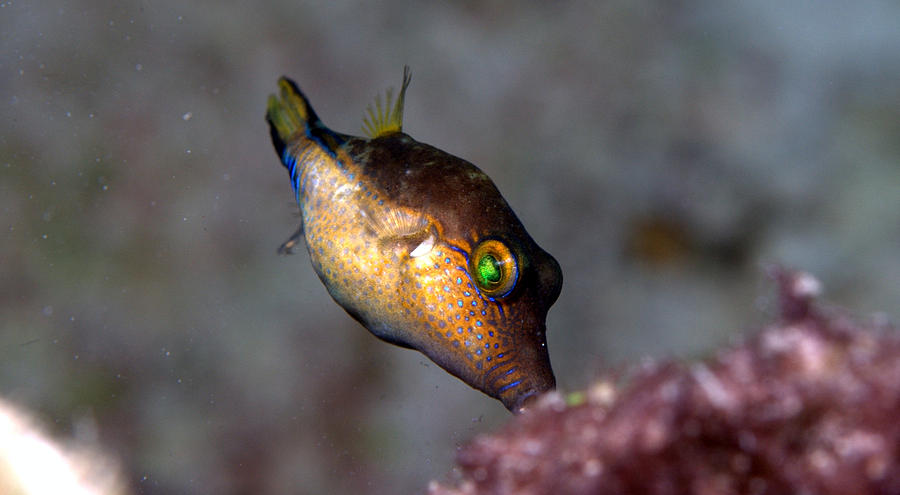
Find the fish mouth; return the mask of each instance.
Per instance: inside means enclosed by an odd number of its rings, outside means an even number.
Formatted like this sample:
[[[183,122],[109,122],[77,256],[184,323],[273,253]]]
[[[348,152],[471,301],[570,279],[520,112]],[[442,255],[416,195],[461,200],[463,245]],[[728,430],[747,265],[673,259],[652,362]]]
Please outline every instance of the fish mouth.
[[[540,395],[556,388],[555,377],[546,352],[537,356],[533,362],[525,363],[519,362],[515,367],[519,373],[511,374],[508,382],[496,389],[496,396],[504,405],[510,411],[517,414],[523,411]]]
[[[531,321],[530,330],[518,333],[514,348],[507,356],[508,360],[488,372],[485,377],[488,393],[501,401],[507,409],[514,413],[518,413],[537,396],[547,391],[555,389],[556,383],[545,338],[545,324],[540,321]]]
[[[544,384],[540,386],[527,386],[510,397],[504,397],[501,399],[509,411],[515,414],[521,414],[533,406],[538,397],[551,390],[555,389],[555,380],[549,384]]]

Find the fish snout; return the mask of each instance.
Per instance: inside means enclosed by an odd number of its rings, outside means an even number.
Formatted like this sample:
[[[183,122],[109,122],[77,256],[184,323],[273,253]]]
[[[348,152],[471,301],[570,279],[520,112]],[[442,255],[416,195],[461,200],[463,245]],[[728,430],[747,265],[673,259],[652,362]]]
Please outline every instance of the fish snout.
[[[547,349],[543,324],[541,327],[531,335],[533,340],[527,345],[520,346],[516,356],[514,366],[510,368],[514,372],[508,374],[508,380],[499,385],[497,396],[510,412],[521,413],[533,399],[542,394],[555,388],[556,384]]]
[[[503,402],[507,409],[515,414],[519,414],[523,412],[541,395],[551,390],[555,389],[555,380],[551,372],[548,380],[528,386],[522,389],[508,401],[504,398]]]

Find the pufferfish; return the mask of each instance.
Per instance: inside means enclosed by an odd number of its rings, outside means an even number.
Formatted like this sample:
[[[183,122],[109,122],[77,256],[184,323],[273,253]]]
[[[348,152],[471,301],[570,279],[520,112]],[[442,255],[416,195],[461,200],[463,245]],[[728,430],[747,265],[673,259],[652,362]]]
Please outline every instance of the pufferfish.
[[[269,96],[266,118],[277,154],[286,168],[301,212],[301,226],[279,251],[288,252],[304,237],[315,272],[335,301],[374,335],[390,343],[418,350],[451,374],[502,403],[511,411],[520,412],[529,399],[556,386],[544,335],[546,314],[561,292],[562,275],[558,262],[533,240],[489,177],[472,163],[415,140],[401,130],[405,94],[412,77],[407,66],[396,103],[389,89],[384,107],[379,97],[363,122],[367,138],[335,133],[321,122],[306,97],[289,78],[279,79],[280,96]]]

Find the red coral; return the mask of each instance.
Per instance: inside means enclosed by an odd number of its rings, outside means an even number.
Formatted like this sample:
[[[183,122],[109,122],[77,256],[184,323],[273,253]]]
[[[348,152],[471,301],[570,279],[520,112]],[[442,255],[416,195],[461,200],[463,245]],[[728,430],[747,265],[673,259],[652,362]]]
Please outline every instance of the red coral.
[[[557,392],[542,397],[531,411],[516,418],[500,433],[478,437],[457,456],[462,475],[453,488],[432,483],[429,494],[734,494],[829,494],[900,493],[900,336],[884,327],[865,327],[836,312],[817,311],[811,301],[818,292],[818,282],[808,275],[780,270],[774,274],[780,286],[781,319],[738,347],[724,350],[708,362],[685,365],[673,363],[652,365],[634,371],[627,384],[617,387],[609,379],[595,384],[578,405],[568,406]]]

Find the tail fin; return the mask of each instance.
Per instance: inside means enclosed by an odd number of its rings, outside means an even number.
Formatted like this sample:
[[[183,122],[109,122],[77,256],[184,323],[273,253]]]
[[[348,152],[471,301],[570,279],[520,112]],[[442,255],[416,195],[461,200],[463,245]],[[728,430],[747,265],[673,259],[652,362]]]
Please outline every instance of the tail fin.
[[[285,162],[286,158],[284,154],[286,143],[298,132],[306,132],[313,127],[321,126],[321,122],[307,99],[294,82],[286,77],[281,77],[278,82],[280,93],[280,98],[274,95],[268,97],[266,119],[270,128],[270,133],[273,144],[280,159]]]

